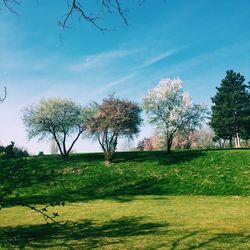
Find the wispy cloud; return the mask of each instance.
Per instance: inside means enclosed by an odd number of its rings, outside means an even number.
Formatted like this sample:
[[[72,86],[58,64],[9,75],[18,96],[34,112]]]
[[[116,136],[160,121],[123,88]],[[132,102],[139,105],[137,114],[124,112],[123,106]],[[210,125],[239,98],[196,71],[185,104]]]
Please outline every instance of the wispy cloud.
[[[86,56],[79,62],[70,64],[69,66],[69,70],[75,72],[80,72],[85,69],[90,69],[98,67],[105,65],[107,65],[112,62],[118,59],[124,58],[135,54],[136,53],[140,51],[136,49],[132,49],[130,50],[117,50],[105,52],[103,52],[99,54],[90,55]]]
[[[129,74],[125,76],[119,78],[106,84],[101,88],[100,88],[95,92],[95,96],[98,95],[102,94],[108,91],[114,87],[124,83],[127,81],[132,79],[136,74],[137,73],[133,73]]]
[[[226,65],[225,61],[226,62],[228,62],[234,55],[238,56],[239,52],[243,54],[248,52],[250,48],[250,44],[249,42],[245,42],[243,43],[237,43],[229,45],[224,47],[218,48],[212,51],[203,53],[193,57],[184,60],[170,67],[168,67],[168,72],[169,72],[173,74],[179,73],[177,74],[182,73],[191,69],[196,69],[198,66],[208,64],[206,65],[210,65],[210,73],[211,71],[212,66],[213,68],[215,58],[217,58],[216,67],[221,63],[222,65]]]
[[[148,59],[144,62],[143,67],[147,67],[152,65],[160,61],[169,57],[182,50],[183,48],[184,47],[180,48],[179,48],[168,50]]]

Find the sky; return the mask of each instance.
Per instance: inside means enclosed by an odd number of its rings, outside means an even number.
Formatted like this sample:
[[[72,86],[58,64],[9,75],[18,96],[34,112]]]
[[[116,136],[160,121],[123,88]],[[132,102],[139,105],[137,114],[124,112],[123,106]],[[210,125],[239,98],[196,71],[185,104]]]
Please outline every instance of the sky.
[[[250,79],[250,0],[145,0],[141,5],[132,0],[123,1],[127,9],[128,25],[125,25],[119,15],[115,14],[98,19],[98,24],[112,31],[101,32],[90,24],[80,20],[77,16],[70,18],[67,28],[63,30],[58,26],[58,22],[67,10],[67,1],[35,0],[23,0],[20,5],[14,6],[19,15],[14,15],[4,7],[0,0],[0,87],[7,86],[8,94],[6,101],[0,105],[0,143],[6,145],[15,140],[16,145],[25,147],[31,153],[35,154],[41,151],[48,153],[50,149],[50,141],[39,141],[35,138],[29,141],[22,120],[22,109],[29,105],[36,104],[43,98],[60,97],[69,98],[83,105],[88,104],[91,100],[100,101],[109,94],[114,93],[117,97],[126,98],[140,103],[148,90],[156,86],[161,79],[180,77],[184,83],[183,89],[188,92],[195,103],[204,103],[211,107],[211,98],[216,92],[216,88],[224,77],[227,70],[232,69],[243,74],[248,82]],[[75,152],[89,152],[101,150],[98,144],[85,138],[78,141],[74,149]],[[145,120],[137,140],[153,134],[153,128],[149,126],[145,115]],[[81,0],[89,11],[93,11],[97,1],[87,0]]]

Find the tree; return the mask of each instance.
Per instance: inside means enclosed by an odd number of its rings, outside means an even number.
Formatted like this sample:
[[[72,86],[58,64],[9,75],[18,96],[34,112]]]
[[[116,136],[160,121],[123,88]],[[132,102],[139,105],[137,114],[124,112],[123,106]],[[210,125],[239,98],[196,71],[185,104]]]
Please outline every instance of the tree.
[[[58,98],[43,100],[38,104],[39,105],[26,107],[23,111],[23,120],[25,124],[29,139],[39,136],[40,139],[43,139],[47,137],[54,139],[57,145],[62,156],[68,156],[74,145],[80,136],[84,131],[84,126],[86,115],[84,108],[70,100]],[[67,149],[68,141],[68,137],[73,137]]]
[[[104,153],[105,157],[105,163],[108,165],[112,163],[113,156],[117,146],[118,138],[123,137],[133,138],[133,136],[139,132],[139,127],[142,121],[140,116],[141,112],[141,108],[137,104],[126,99],[122,100],[114,97],[115,96],[110,96],[107,98],[102,100],[102,104],[93,103],[89,108],[91,115],[88,120],[87,125],[87,130],[93,137],[97,139]]]
[[[104,0],[96,1],[95,6],[93,10],[86,8],[86,3],[81,0],[65,0],[65,3],[67,3],[67,8],[66,12],[59,21],[58,25],[63,28],[63,29],[67,27],[70,17],[75,15],[80,19],[78,20],[83,20],[93,25],[93,26],[101,31],[105,31],[110,30],[106,28],[101,26],[98,22],[99,19],[104,17],[108,15],[118,14],[126,25],[128,24],[128,20],[127,15],[128,9],[124,7],[121,0]],[[0,0],[8,10],[17,15],[18,14],[15,7],[21,3],[21,0]],[[138,4],[142,4],[143,0],[137,0]],[[91,14],[92,11],[95,14]]]
[[[233,70],[228,70],[225,77],[221,82],[220,87],[216,87],[217,91],[216,95],[212,99],[213,104],[212,107],[212,115],[210,124],[215,132],[216,136],[225,140],[229,140],[230,147],[232,145],[234,138],[236,147],[240,147],[240,138],[248,139],[250,135],[250,95],[249,91],[250,85],[244,84],[245,78],[239,73],[234,72]]]
[[[144,139],[139,141],[138,144],[137,149],[141,150],[139,151],[143,151],[162,150],[164,147],[164,142],[162,137],[159,133],[155,132],[153,135],[148,138],[144,138]]]
[[[4,102],[5,98],[6,100],[7,94],[7,90],[5,86],[4,89],[4,96],[2,97],[0,97],[0,103]]]
[[[183,83],[179,78],[171,80],[172,79],[165,79],[161,80],[157,86],[148,92],[146,96],[143,99],[143,105],[144,109],[148,115],[150,123],[156,126],[157,130],[164,136],[165,142],[165,147],[168,153],[170,152],[174,136],[177,132],[184,131],[195,131],[198,126],[199,128],[206,117],[207,109],[205,105],[195,104],[192,103],[188,93],[187,92],[183,92],[182,87]]]
[[[21,199],[19,199],[22,193],[22,189],[26,187],[30,187],[33,185],[41,185],[42,182],[46,182],[47,186],[51,185],[52,186],[58,185],[61,181],[61,174],[55,173],[48,173],[45,171],[41,171],[34,173],[32,168],[27,163],[28,152],[24,149],[15,147],[15,142],[10,142],[12,143],[5,147],[0,145],[0,157],[7,158],[5,161],[6,165],[1,163],[0,180],[0,209],[12,206],[22,206],[27,207],[32,210],[43,216],[47,223],[52,222],[56,222],[55,218],[59,216],[58,212],[48,211],[48,207],[64,206],[64,201],[56,201],[56,200],[49,202],[46,201],[43,203],[47,205],[36,204],[33,202],[31,204]],[[4,87],[5,93],[4,97],[0,99],[2,103],[7,95],[6,87],[5,89]],[[22,158],[13,161],[8,158],[14,158],[18,158],[16,157]],[[7,244],[9,239],[6,239]]]
[[[177,149],[177,148],[181,149],[200,148],[204,148],[202,149],[209,148],[214,148],[216,145],[213,138],[214,138],[214,133],[211,129],[205,128],[203,128],[196,131],[184,132],[177,133],[173,141],[172,147]]]

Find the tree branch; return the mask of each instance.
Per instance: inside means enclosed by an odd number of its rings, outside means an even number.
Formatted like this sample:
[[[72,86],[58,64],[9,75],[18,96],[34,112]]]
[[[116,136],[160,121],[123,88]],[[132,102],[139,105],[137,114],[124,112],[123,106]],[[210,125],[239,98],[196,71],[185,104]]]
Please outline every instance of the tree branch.
[[[18,0],[3,0],[3,2],[5,6],[9,11],[18,16],[19,15],[11,5],[14,4],[18,5],[20,4]]]
[[[74,14],[74,12],[78,12],[80,16],[80,18],[82,18],[93,25],[95,27],[101,31],[109,31],[109,30],[98,25],[96,21],[99,18],[97,17],[93,17],[87,14],[83,7],[81,6],[80,2],[76,1],[77,0],[72,0],[71,4],[70,5],[68,1],[68,5],[69,7],[68,11],[62,18],[58,23],[63,29],[67,27],[68,18]]]
[[[7,89],[8,88],[4,87],[4,94],[3,98],[0,98],[0,103],[3,103],[7,96]]]

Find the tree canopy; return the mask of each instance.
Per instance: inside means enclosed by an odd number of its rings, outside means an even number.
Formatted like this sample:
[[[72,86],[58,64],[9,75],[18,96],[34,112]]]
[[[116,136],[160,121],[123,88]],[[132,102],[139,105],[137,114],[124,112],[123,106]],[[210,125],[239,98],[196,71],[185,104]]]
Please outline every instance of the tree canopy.
[[[224,79],[222,79],[221,84],[217,89],[217,93],[212,99],[213,104],[212,107],[212,115],[210,125],[214,129],[216,136],[225,140],[229,140],[230,145],[232,146],[232,141],[234,137],[236,139],[235,143],[239,148],[240,144],[240,138],[248,139],[250,135],[250,95],[249,91],[250,85],[245,84],[245,78],[239,73],[234,72],[233,70],[227,71]]]
[[[60,152],[64,156],[68,156],[74,145],[80,136],[84,131],[84,126],[86,117],[86,113],[84,108],[70,100],[58,98],[53,98],[55,99],[41,100],[39,104],[35,106],[31,106],[27,107],[23,110],[23,120],[25,124],[29,139],[35,137],[39,137],[39,139],[43,139],[47,137],[55,140]],[[73,137],[71,141],[68,141],[68,137]]]
[[[197,104],[193,104],[187,92],[183,92],[182,88],[183,82],[178,78],[176,79],[164,79],[160,81],[158,85],[147,93],[143,100],[143,105],[144,109],[148,115],[150,123],[155,125],[158,131],[164,136],[167,152],[170,152],[171,147],[174,136],[176,132],[185,131],[193,131],[202,124],[206,117],[206,111],[207,109],[205,105]]]
[[[113,96],[103,99],[101,104],[94,103],[90,108],[92,111],[92,115],[89,119],[87,123],[87,130],[93,137],[97,139],[105,155],[106,163],[109,164],[112,162],[113,155],[116,149],[119,137],[127,137],[131,138],[139,132],[139,128],[142,121],[140,114],[141,114],[141,109],[138,104],[130,101],[126,99],[122,100]]]

